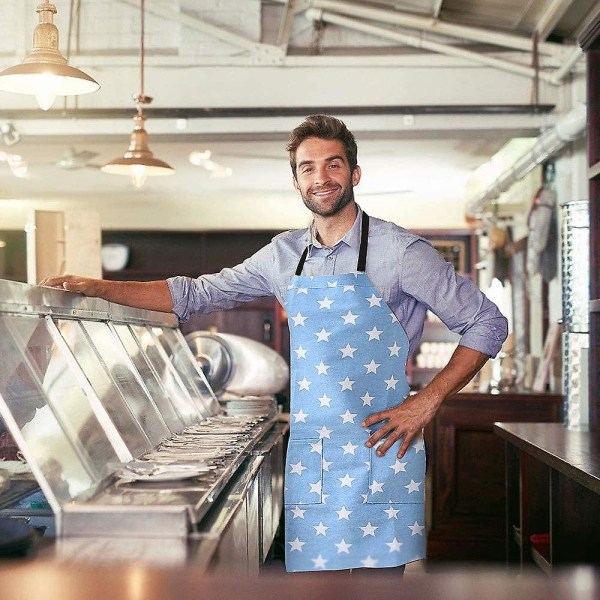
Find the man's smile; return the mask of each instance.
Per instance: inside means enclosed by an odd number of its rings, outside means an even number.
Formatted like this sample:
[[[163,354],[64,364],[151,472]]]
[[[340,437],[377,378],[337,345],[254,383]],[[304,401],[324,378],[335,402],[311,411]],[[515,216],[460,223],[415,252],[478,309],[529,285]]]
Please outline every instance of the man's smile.
[[[314,196],[319,197],[325,197],[336,193],[339,191],[339,187],[333,187],[331,188],[324,189],[318,190],[311,190],[311,194]]]

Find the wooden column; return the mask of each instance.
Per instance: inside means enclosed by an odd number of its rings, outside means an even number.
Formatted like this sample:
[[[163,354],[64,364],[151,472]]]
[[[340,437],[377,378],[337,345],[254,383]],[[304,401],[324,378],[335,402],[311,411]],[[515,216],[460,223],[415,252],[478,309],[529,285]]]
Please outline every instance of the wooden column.
[[[600,130],[600,15],[585,30],[580,39],[580,45],[587,55],[587,97],[589,188],[590,244],[590,298],[594,301],[600,299]],[[590,411],[589,418],[590,428],[600,430],[600,311],[590,311],[589,382],[589,401]]]

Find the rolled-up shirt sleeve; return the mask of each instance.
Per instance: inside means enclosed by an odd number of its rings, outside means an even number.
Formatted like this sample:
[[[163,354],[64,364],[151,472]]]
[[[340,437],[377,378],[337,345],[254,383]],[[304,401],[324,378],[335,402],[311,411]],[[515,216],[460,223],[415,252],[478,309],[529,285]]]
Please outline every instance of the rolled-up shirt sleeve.
[[[197,278],[179,276],[166,279],[173,301],[173,311],[181,322],[185,322],[194,314],[205,314],[218,310],[230,309],[241,304],[255,299],[275,295],[271,285],[272,253],[272,244],[269,244],[237,266],[223,269],[219,273],[203,275]]]
[[[418,239],[407,247],[402,260],[402,290],[425,305],[446,324],[449,329],[461,335],[459,344],[479,351],[491,357],[496,356],[508,334],[508,323],[495,304],[470,280],[457,274],[452,265],[444,261],[440,254],[426,241]]]

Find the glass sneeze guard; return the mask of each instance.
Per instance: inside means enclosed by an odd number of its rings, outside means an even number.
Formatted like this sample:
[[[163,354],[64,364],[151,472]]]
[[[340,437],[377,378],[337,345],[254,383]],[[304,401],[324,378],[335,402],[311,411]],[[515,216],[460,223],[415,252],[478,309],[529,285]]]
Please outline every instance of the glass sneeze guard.
[[[118,456],[72,369],[64,352],[54,341],[47,320],[39,317],[0,315],[0,352],[3,358],[0,368],[0,413],[11,430],[54,511],[59,513],[61,505],[78,498],[87,497],[94,493],[103,478],[110,474],[107,465],[128,456]]]
[[[175,316],[135,310],[63,291],[0,280],[0,415],[28,464],[56,516],[57,532],[61,527],[61,516],[102,491],[114,480],[115,465],[141,457],[176,432],[218,411],[218,404],[206,381],[199,390],[192,377],[196,364],[185,365],[176,349],[182,339]]]

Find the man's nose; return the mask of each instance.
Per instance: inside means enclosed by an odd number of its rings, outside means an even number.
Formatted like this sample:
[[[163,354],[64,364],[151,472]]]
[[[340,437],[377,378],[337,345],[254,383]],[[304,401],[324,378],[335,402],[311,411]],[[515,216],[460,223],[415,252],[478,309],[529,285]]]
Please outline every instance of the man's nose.
[[[317,168],[315,175],[315,183],[320,184],[324,183],[325,182],[329,180],[328,172],[325,166],[320,168]]]

